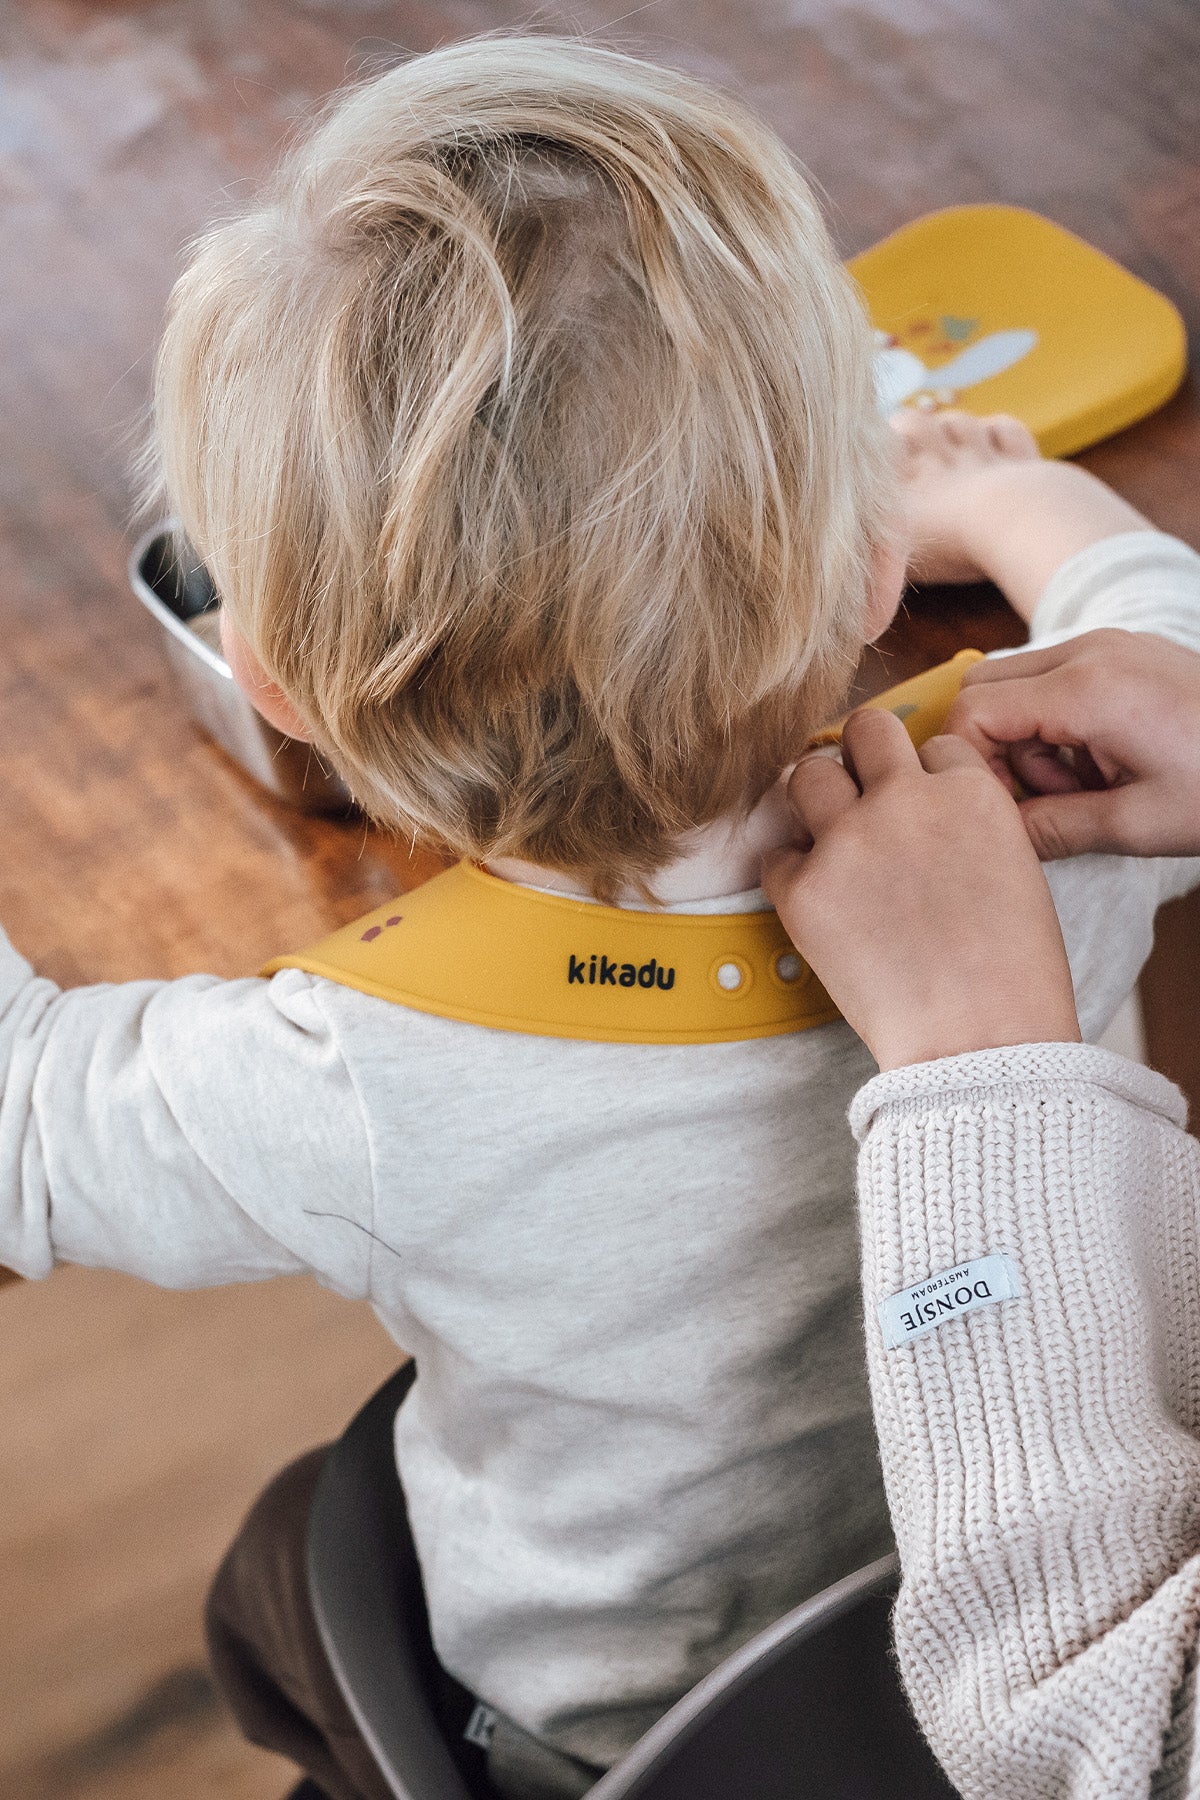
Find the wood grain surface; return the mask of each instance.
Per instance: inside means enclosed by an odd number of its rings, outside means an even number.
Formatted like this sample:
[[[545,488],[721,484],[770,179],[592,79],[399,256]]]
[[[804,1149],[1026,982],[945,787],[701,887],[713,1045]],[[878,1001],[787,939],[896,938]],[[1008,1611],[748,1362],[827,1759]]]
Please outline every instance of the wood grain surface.
[[[1083,235],[1160,287],[1200,326],[1200,15],[1192,0],[666,0],[647,5],[365,0],[0,0],[0,791],[5,796],[0,919],[40,970],[64,983],[254,969],[269,954],[350,919],[419,874],[406,849],[354,824],[310,820],[263,797],[182,715],[150,622],[129,596],[125,568],[134,513],[133,454],[143,432],[153,344],[183,246],[209,219],[237,207],[311,105],[348,77],[470,31],[520,25],[591,32],[701,74],[745,96],[784,136],[824,189],[838,243],[847,256],[922,211],[962,200],[1006,200],[1033,207]],[[209,1793],[254,1800],[284,1792],[289,1772],[236,1741],[202,1672],[198,1623],[204,1580],[257,1485],[289,1454],[333,1431],[396,1358],[371,1318],[300,1282],[185,1296],[156,1294],[120,1278],[73,1270],[4,1295],[5,1355],[0,1362],[0,1792],[10,1800],[124,1800]],[[1157,522],[1200,545],[1200,429],[1191,385],[1166,410],[1085,459]],[[917,595],[863,674],[875,688],[972,643],[1017,642],[1020,626],[992,592]],[[1200,1095],[1191,1021],[1200,1016],[1200,912],[1186,901],[1175,908],[1145,986],[1152,1057]]]

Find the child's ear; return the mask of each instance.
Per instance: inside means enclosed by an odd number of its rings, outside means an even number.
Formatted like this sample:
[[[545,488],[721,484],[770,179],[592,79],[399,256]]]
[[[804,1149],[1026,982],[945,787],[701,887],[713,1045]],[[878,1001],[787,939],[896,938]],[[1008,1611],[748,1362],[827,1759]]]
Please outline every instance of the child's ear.
[[[873,643],[890,625],[898,609],[905,585],[907,559],[904,546],[890,541],[874,546],[872,572],[868,589],[865,623],[866,642]]]
[[[221,638],[222,648],[234,679],[262,717],[284,735],[304,741],[311,741],[312,733],[283,691],[267,676],[260,663],[226,613],[221,611]]]

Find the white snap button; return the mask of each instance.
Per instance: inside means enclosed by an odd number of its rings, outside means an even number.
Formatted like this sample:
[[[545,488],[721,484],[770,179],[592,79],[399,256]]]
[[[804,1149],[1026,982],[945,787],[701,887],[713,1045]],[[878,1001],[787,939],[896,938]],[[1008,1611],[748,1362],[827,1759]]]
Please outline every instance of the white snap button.
[[[779,955],[776,960],[775,967],[776,973],[781,981],[791,984],[799,979],[802,969],[801,958],[794,952],[787,952]]]
[[[742,971],[735,962],[724,962],[718,968],[716,974],[717,981],[722,990],[733,991],[741,986],[743,979]]]

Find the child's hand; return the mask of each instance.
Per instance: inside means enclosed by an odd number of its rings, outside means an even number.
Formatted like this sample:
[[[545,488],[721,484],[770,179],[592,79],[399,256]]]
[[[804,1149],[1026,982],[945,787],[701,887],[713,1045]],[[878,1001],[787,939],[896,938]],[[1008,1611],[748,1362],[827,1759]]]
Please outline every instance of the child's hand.
[[[982,418],[956,411],[928,413],[903,408],[891,418],[900,442],[900,472],[907,516],[910,572],[914,580],[937,583],[989,580],[999,586],[1015,610],[1028,622],[1051,575],[1074,554],[1102,538],[1150,527],[1142,515],[1078,465],[1043,460],[1031,433],[1017,420],[1001,414]]]
[[[1092,851],[1145,855],[1200,855],[1200,655],[1154,635],[1102,629],[1048,648],[980,663],[970,671],[946,724],[983,754],[1003,780],[1013,773],[1032,797],[1020,802],[1024,822],[1038,854],[1045,860]]]
[[[779,849],[764,860],[763,884],[797,947],[883,1069],[974,1050],[1027,1042],[1078,1041],[1080,1035],[1069,968],[1051,895],[1016,805],[977,753],[959,739],[931,739],[918,755],[899,720],[884,710],[864,709],[848,721],[842,743],[852,772],[826,756],[809,756],[796,767],[788,787],[806,848]]]
[[[974,582],[987,578],[979,559],[977,522],[993,508],[992,492],[1014,466],[1042,461],[1034,437],[1019,420],[1002,414],[981,418],[959,411],[925,412],[903,408],[890,419],[900,441],[899,466],[909,532],[911,576],[929,584]]]

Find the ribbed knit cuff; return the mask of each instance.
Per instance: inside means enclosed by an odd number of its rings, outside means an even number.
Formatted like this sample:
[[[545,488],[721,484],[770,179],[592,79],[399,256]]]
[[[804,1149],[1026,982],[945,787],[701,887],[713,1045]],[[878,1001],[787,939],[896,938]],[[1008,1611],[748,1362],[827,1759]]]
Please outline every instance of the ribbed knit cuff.
[[[857,1141],[863,1143],[878,1115],[886,1111],[891,1121],[919,1120],[936,1111],[1026,1100],[1068,1087],[1095,1086],[1118,1099],[1146,1109],[1181,1129],[1186,1125],[1187,1103],[1179,1089],[1163,1076],[1110,1051],[1092,1045],[1054,1042],[999,1048],[910,1065],[878,1074],[859,1091],[849,1110],[849,1123]]]

